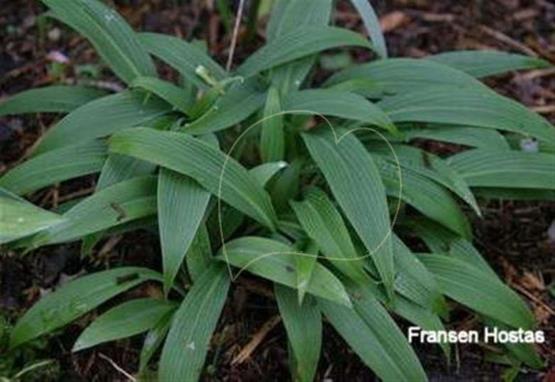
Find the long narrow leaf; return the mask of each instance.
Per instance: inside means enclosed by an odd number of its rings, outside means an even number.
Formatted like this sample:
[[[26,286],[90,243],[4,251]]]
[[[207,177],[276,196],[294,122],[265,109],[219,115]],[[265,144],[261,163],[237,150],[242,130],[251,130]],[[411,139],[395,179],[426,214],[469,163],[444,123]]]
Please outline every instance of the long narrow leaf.
[[[155,214],[156,210],[156,181],[154,177],[143,177],[121,182],[106,188],[88,197],[73,207],[63,215],[65,221],[35,235],[27,242],[21,243],[32,248],[41,245],[72,241],[89,234],[123,224],[127,222]]]
[[[509,150],[510,146],[502,134],[495,130],[475,127],[453,126],[436,126],[424,129],[418,128],[403,131],[405,138],[409,140],[416,138],[426,139],[452,143],[479,148],[486,148],[489,150]]]
[[[35,156],[4,174],[0,179],[0,186],[17,194],[22,195],[35,191],[43,187],[54,184],[59,182],[100,171],[106,159],[106,145],[98,141],[92,141],[84,144],[57,149]]]
[[[190,98],[185,90],[169,82],[153,77],[143,77],[139,77],[134,80],[131,85],[133,87],[138,87],[153,93],[171,105],[176,109],[187,114],[190,109],[194,100]]]
[[[201,374],[204,362],[209,346],[210,339],[214,331],[224,304],[230,284],[230,280],[224,265],[212,264],[190,290],[174,316],[169,333],[162,351],[158,375],[160,382],[167,382],[197,381]]]
[[[316,132],[303,134],[304,141],[312,157],[324,175],[335,198],[343,210],[346,216],[363,242],[381,277],[390,297],[392,297],[393,289],[394,269],[392,248],[390,235],[391,231],[385,188],[378,170],[371,156],[353,134],[344,135],[338,143],[329,129],[320,128]]]
[[[55,17],[60,19],[86,37],[92,44],[103,59],[121,79],[128,83],[140,75],[152,76],[156,75],[154,64],[139,42],[134,32],[122,17],[114,10],[97,0],[76,0],[72,1],[60,0],[42,0],[54,13]]]
[[[358,34],[345,29],[325,26],[319,27],[311,27],[300,28],[279,36],[249,57],[236,71],[241,75],[247,77],[252,76],[260,72],[285,63],[331,48],[350,46],[371,47],[367,40]]]
[[[21,92],[10,97],[0,104],[0,116],[16,114],[47,112],[58,113],[67,113],[72,111],[78,107],[107,94],[103,90],[82,86],[73,86],[56,85],[45,87],[32,89]]]
[[[159,176],[157,195],[159,229],[164,273],[164,287],[167,294],[170,290],[177,273],[201,223],[206,211],[210,197],[210,193],[200,186],[197,182],[186,176],[166,169],[161,169]]]
[[[488,187],[534,189],[555,189],[555,155],[544,153],[532,153],[517,151],[492,151],[484,149],[476,149],[467,151],[448,158],[448,164],[463,176],[466,182],[471,186]]]
[[[177,37],[154,33],[141,33],[138,35],[141,43],[145,48],[149,52],[174,68],[186,79],[202,89],[208,88],[208,84],[199,76],[197,71],[199,67],[205,68],[212,77],[218,82],[227,76],[225,70],[208,56],[202,49]]]
[[[498,280],[491,277],[488,273],[461,260],[449,256],[432,254],[421,255],[420,260],[436,278],[443,293],[457,301],[477,311],[516,328],[531,329],[534,324],[534,317],[518,295]]]
[[[35,233],[64,222],[64,217],[42,209],[26,201],[2,195],[0,197],[0,244],[12,241]]]
[[[155,168],[153,164],[120,154],[110,153],[103,166],[98,180],[96,189],[97,191],[123,181],[136,177],[145,176],[153,172]]]
[[[333,265],[343,272],[346,276],[361,283],[366,283],[370,281],[369,277],[364,270],[364,260],[359,258],[344,222],[341,216],[326,194],[317,189],[314,189],[306,195],[304,202],[291,202],[291,206],[304,229],[307,233]]]
[[[287,0],[285,1],[276,2],[267,28],[267,41],[274,41],[277,37],[288,33],[295,29],[300,29],[310,26],[325,26],[329,23],[332,10],[332,0],[309,1],[301,0]],[[315,55],[311,55],[296,60],[280,66],[273,68],[271,72],[272,84],[278,88],[282,94],[286,94],[292,89],[296,90],[300,87],[312,68],[315,62]]]
[[[467,238],[471,237],[471,231],[469,222],[456,201],[448,191],[433,181],[422,176],[409,169],[401,168],[401,178],[399,178],[399,170],[395,164],[375,156],[374,160],[378,167],[388,196],[396,198],[400,196],[402,200],[408,203],[424,215],[429,217],[434,220],[439,222],[461,236]]]
[[[308,298],[299,306],[295,291],[289,288],[276,284],[274,288],[276,299],[283,322],[286,329],[288,338],[293,354],[293,364],[291,368],[293,380],[301,382],[312,382],[314,379],[321,351],[322,337],[322,323],[321,314],[314,298]]]
[[[385,113],[378,107],[361,96],[352,93],[334,90],[322,89],[313,89],[290,93],[284,100],[282,108],[286,111],[293,111],[308,112],[316,114],[320,114],[364,122],[378,126],[388,130],[395,130],[395,128]]]
[[[477,214],[480,215],[480,211],[474,196],[466,181],[460,173],[448,165],[444,160],[437,156],[420,149],[406,145],[393,145],[393,154],[389,146],[378,144],[370,146],[369,150],[385,158],[393,164],[397,166],[397,159],[402,167],[409,169],[415,173],[433,180],[453,192],[472,207]]]
[[[326,81],[325,86],[352,91],[370,98],[381,98],[433,86],[453,86],[478,89],[488,92],[489,88],[471,76],[449,66],[430,61],[405,58],[393,58],[385,60],[379,60],[359,65],[353,66],[335,74]]]
[[[134,267],[121,267],[84,276],[72,281],[41,299],[18,321],[11,334],[10,345],[13,348],[67,324],[93,309],[113,297],[125,291],[146,281],[160,279],[160,274],[144,268]]]
[[[357,300],[357,309],[351,309],[319,299],[318,303],[323,313],[332,325],[347,342],[360,358],[367,365],[384,381],[427,381],[426,376],[416,356],[402,333],[392,319],[378,302],[367,297],[363,300]]]
[[[351,0],[351,2],[357,10],[361,17],[375,50],[381,58],[387,58],[388,55],[385,40],[381,28],[379,20],[372,6],[369,2],[369,0]]]
[[[261,90],[256,80],[252,79],[245,82],[232,85],[207,112],[191,123],[186,125],[184,130],[192,134],[204,134],[209,132],[213,132],[225,129],[243,121],[264,105],[265,95]]]
[[[461,51],[442,53],[426,57],[427,59],[442,63],[458,69],[476,77],[484,77],[499,74],[510,71],[545,68],[551,65],[547,62],[539,58],[515,54],[496,51],[480,50],[482,51]]]
[[[164,132],[143,128],[135,128],[114,135],[110,140],[109,149],[113,152],[128,155],[157,164],[193,178],[205,188],[231,205],[269,227],[274,229],[275,214],[268,194],[247,170],[237,162],[209,144],[184,133]]]
[[[282,111],[279,93],[275,87],[271,87],[268,92],[264,112],[264,121],[261,127],[260,146],[260,151],[262,159],[265,162],[278,161],[283,159],[284,155],[285,144],[283,120],[283,115],[279,114]]]
[[[133,336],[139,334],[148,330],[155,326],[163,317],[174,309],[174,305],[165,301],[151,298],[143,298],[130,301],[117,306],[111,309],[94,320],[79,336],[72,349],[74,352],[95,346],[101,343],[112,341]]]
[[[212,254],[209,234],[205,224],[202,224],[198,229],[195,237],[189,248],[185,258],[189,274],[194,283],[197,281],[208,267],[212,259]]]
[[[69,114],[53,127],[45,134],[35,152],[39,153],[58,148],[77,144],[108,135],[116,131],[144,123],[169,111],[169,105],[155,97],[145,98],[146,93],[125,91],[121,93],[100,98],[81,107]]]
[[[520,133],[521,135],[534,137],[547,142],[555,142],[555,130],[548,121],[520,104],[507,98],[488,92],[468,88],[431,87],[421,90],[417,90],[387,98],[377,104],[382,108],[394,122],[430,122],[483,127]]]
[[[295,272],[295,256],[303,256],[289,246],[274,240],[258,237],[242,237],[225,244],[218,255],[218,259],[246,271],[253,273],[278,283],[293,288],[297,289],[297,278]],[[307,289],[309,293],[350,307],[350,300],[341,282],[328,270],[322,264],[316,263]]]
[[[272,162],[262,164],[253,168],[249,170],[250,174],[256,179],[258,183],[264,187],[268,182],[271,179],[280,171],[287,167],[287,163],[282,161]]]

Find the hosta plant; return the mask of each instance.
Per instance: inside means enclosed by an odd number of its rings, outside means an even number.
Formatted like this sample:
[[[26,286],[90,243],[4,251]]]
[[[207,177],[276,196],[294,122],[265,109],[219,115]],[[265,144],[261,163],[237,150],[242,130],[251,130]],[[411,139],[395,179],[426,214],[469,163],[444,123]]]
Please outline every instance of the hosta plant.
[[[98,308],[101,314],[81,333],[72,350],[76,352],[110,341],[145,333],[138,373],[156,369],[159,381],[192,381],[200,379],[212,336],[233,282],[248,273],[270,284],[289,342],[292,378],[301,382],[314,380],[321,351],[323,322],[332,326],[368,367],[382,380],[426,381],[426,373],[398,323],[406,322],[434,331],[449,325],[450,299],[468,308],[488,327],[534,329],[535,318],[521,298],[504,284],[472,244],[471,215],[480,216],[480,198],[547,199],[555,198],[555,128],[539,115],[488,88],[478,79],[505,72],[546,66],[544,60],[494,51],[465,51],[440,54],[421,59],[389,58],[374,12],[366,0],[351,0],[364,22],[369,37],[331,25],[332,1],[279,0],[275,4],[265,32],[266,43],[232,71],[227,71],[199,45],[173,36],[134,32],[118,13],[96,0],[43,0],[52,16],[80,33],[92,44],[103,61],[127,87],[114,95],[92,87],[59,85],[27,90],[0,103],[0,115],[43,112],[65,114],[47,130],[27,159],[0,176],[0,243],[23,254],[41,246],[81,241],[84,255],[111,235],[147,227],[159,234],[162,271],[135,266],[117,267],[79,277],[40,299],[17,323],[10,340],[11,349],[56,330]],[[53,185],[90,174],[98,174],[95,192],[48,211],[27,201],[24,196]],[[374,51],[375,61],[349,66],[316,83],[312,76],[322,51],[353,48]],[[543,363],[531,344],[497,345],[505,360],[518,367],[541,368]],[[132,299],[107,310],[100,306],[113,297],[146,282],[159,283],[163,297]],[[422,140],[446,142],[457,148],[448,157],[423,150]],[[154,58],[169,65],[182,77],[178,84],[158,77]],[[521,142],[533,142],[536,150],[521,150]],[[451,357],[449,344],[440,344],[447,358]]]

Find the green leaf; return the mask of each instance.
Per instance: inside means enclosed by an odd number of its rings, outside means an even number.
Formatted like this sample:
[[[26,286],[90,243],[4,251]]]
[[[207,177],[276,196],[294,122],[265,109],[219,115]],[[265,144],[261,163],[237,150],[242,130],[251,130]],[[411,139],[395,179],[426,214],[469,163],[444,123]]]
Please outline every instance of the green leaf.
[[[295,245],[295,248],[303,251],[306,256],[295,256],[295,268],[297,281],[296,286],[298,293],[298,303],[302,304],[309,286],[311,282],[312,276],[318,260],[318,248],[311,240],[304,246],[298,245],[302,243],[300,242]]]
[[[160,279],[160,275],[148,269],[137,267],[121,267],[114,269],[95,273],[81,277],[66,284],[59,289],[42,298],[18,321],[11,334],[10,346],[13,348],[44,334],[48,333],[69,323],[95,308],[104,302],[121,293],[146,281]]]
[[[374,49],[381,58],[388,58],[387,50],[385,40],[383,35],[378,17],[369,1],[367,0],[351,0],[351,2],[362,18],[364,25],[373,44]]]
[[[155,214],[156,210],[156,177],[141,177],[118,183],[112,186],[105,188],[86,198],[73,207],[63,215],[64,221],[32,237],[28,242],[23,242],[27,246],[33,248],[44,245],[72,241],[89,234],[123,224],[127,222]]]
[[[396,301],[394,309],[395,313],[424,330],[433,331],[445,331],[446,329],[438,315],[430,311],[430,310],[419,305],[400,296]],[[449,362],[451,358],[451,348],[449,342],[442,342],[438,344],[440,346],[446,357],[447,362]]]
[[[301,0],[287,0],[285,1],[275,2],[274,8],[267,29],[267,41],[273,41],[277,36],[281,36],[296,29],[302,29],[307,26],[311,26],[315,27],[328,25],[332,9],[332,0],[309,1]],[[282,94],[286,94],[292,89],[297,90],[301,85],[309,73],[315,62],[315,55],[307,56],[272,69],[271,74],[272,84],[278,88]]]
[[[283,103],[283,110],[286,112],[306,112],[331,116],[364,122],[378,126],[391,131],[395,131],[395,128],[385,113],[375,105],[361,96],[352,93],[334,90],[322,89],[313,89],[289,93]]]
[[[294,361],[290,367],[293,380],[301,382],[313,382],[317,368],[321,350],[322,340],[322,321],[320,312],[314,299],[309,297],[299,306],[295,291],[275,283],[274,291],[280,314],[287,332],[287,336],[292,349],[293,357],[289,357]]]
[[[371,156],[353,134],[343,135],[339,143],[330,129],[321,128],[314,132],[302,134],[304,141],[312,157],[322,172],[334,196],[365,246],[376,267],[390,297],[393,296],[394,267],[391,240],[391,229],[385,189],[379,172]]]
[[[475,89],[465,88],[451,88],[443,87],[429,87],[425,89],[417,90],[387,98],[376,104],[385,111],[393,122],[424,122],[454,124],[489,128],[517,132],[525,136],[531,136],[547,142],[555,142],[555,130],[551,124],[542,117],[516,102],[493,93]]]
[[[96,189],[97,191],[120,182],[131,179],[135,177],[147,175],[153,172],[155,168],[155,166],[148,162],[141,161],[128,156],[110,153],[103,166],[97,183]]]
[[[412,301],[436,313],[445,314],[447,311],[446,303],[441,293],[434,277],[424,266],[419,259],[396,235],[393,240],[394,246],[395,261],[398,272],[395,282],[395,286],[397,291]]]
[[[220,81],[227,77],[225,70],[218,64],[214,61],[200,48],[179,38],[167,35],[154,33],[139,33],[138,35],[141,43],[147,51],[173,67],[186,79],[202,89],[209,88],[208,84],[201,78],[197,72],[198,67],[204,67],[208,72],[216,81]]]
[[[331,6],[331,1],[323,0],[316,2],[301,0],[285,0],[283,1],[275,2],[267,28],[267,40],[272,41],[281,36],[285,35],[292,30],[297,29],[302,29],[308,26],[321,25],[326,25],[329,21]]]
[[[110,140],[109,149],[113,152],[128,155],[157,164],[193,178],[206,189],[232,206],[257,220],[266,226],[273,229],[276,218],[269,196],[263,188],[247,170],[237,162],[209,144],[187,134],[172,132],[162,132],[145,128],[135,128],[115,134]]]
[[[318,189],[312,189],[305,197],[305,201],[299,202],[291,201],[290,203],[299,221],[310,238],[317,244],[319,248],[332,264],[348,277],[356,281],[364,284],[371,280],[364,270],[364,259],[359,258],[358,254],[355,249],[342,217],[325,193]]]
[[[43,137],[34,153],[39,153],[66,146],[74,145],[111,134],[116,131],[144,123],[169,111],[168,105],[155,97],[151,97],[146,101],[144,93],[125,91],[124,92],[100,98],[81,107],[69,114],[48,131]]]
[[[73,1],[59,0],[41,0],[53,11],[55,16],[87,38],[92,44],[97,52],[112,69],[118,77],[128,83],[139,76],[152,76],[156,75],[154,64],[136,37],[135,33],[122,17],[114,10],[97,0],[77,0]]]
[[[375,372],[377,376],[385,381],[426,381],[427,379],[423,369],[408,342],[393,320],[377,300],[366,294],[365,298],[354,299],[355,308],[351,309],[319,299],[318,303],[323,313],[331,324],[357,354],[365,364]]]
[[[189,248],[185,258],[189,274],[193,282],[196,282],[201,276],[205,269],[209,268],[212,258],[212,253],[209,234],[205,224],[201,224],[197,231],[194,239]]]
[[[250,174],[258,181],[258,183],[264,187],[268,182],[271,179],[280,171],[287,167],[287,163],[283,161],[279,161],[277,162],[271,162],[262,164],[255,167],[249,170]]]
[[[224,305],[230,284],[230,280],[224,265],[212,264],[203,274],[191,288],[173,318],[170,330],[162,351],[158,375],[160,382],[170,382],[197,381],[201,374],[205,358],[209,348],[210,339],[215,328]]]
[[[284,159],[285,142],[283,120],[284,115],[279,113],[282,111],[279,93],[275,87],[271,87],[268,91],[264,111],[263,122],[261,127],[260,146],[260,151],[262,159],[265,162],[278,161]]]
[[[1,197],[14,200],[17,201],[25,202],[26,200],[23,198],[5,189],[0,186],[0,197]]]
[[[488,199],[520,200],[529,201],[555,201],[555,191],[551,190],[526,189],[502,188],[495,188],[487,187],[485,188],[474,188],[474,194],[480,197]]]
[[[166,169],[161,169],[158,179],[158,192],[157,196],[158,212],[158,221],[164,273],[164,287],[166,294],[170,292],[171,287],[205,214],[211,194],[200,186],[197,182],[186,176]]]
[[[441,158],[418,148],[405,145],[393,145],[392,150],[389,146],[381,144],[376,144],[369,147],[370,151],[383,157],[391,163],[397,166],[397,159],[401,166],[427,178],[431,179],[454,193],[472,207],[480,217],[481,213],[474,196],[466,181],[460,173],[451,167]]]
[[[397,165],[384,160],[377,156],[374,156],[374,161],[378,167],[388,196],[396,198],[400,196],[402,200],[408,203],[421,213],[442,224],[465,238],[469,238],[471,235],[470,225],[460,207],[448,191],[436,183],[420,175],[409,169],[403,168],[401,170],[402,191],[400,195],[400,189],[401,185],[399,177],[399,170]]]
[[[17,199],[9,196],[0,195],[0,244],[6,243],[35,233],[64,222],[64,218],[61,216],[42,209],[26,201]]]
[[[517,294],[507,287],[498,279],[479,268],[459,259],[443,255],[427,254],[421,256],[420,260],[436,278],[441,290],[444,294],[476,311],[496,319],[513,327],[531,329],[534,325],[534,317]]]
[[[35,156],[12,169],[5,174],[0,179],[0,186],[16,194],[23,195],[37,190],[46,186],[81,176],[99,172],[103,165],[106,158],[106,145],[98,141],[91,141],[84,144],[57,149]]]
[[[73,352],[80,351],[97,345],[103,343],[133,336],[146,331],[154,327],[165,315],[174,310],[175,306],[165,301],[152,298],[142,298],[126,302],[113,308],[96,318],[79,336],[72,349]]]
[[[369,42],[362,36],[354,32],[344,29],[326,26],[309,26],[293,30],[277,37],[250,56],[237,70],[238,74],[247,77],[253,76],[260,72],[303,57],[328,49],[349,46],[358,46],[367,48],[371,48]]]
[[[516,54],[494,51],[483,50],[479,51],[459,51],[442,53],[426,57],[426,59],[432,60],[455,68],[465,72],[475,77],[484,77],[499,74],[510,71],[521,70],[546,68],[552,66],[547,62],[538,58]]]
[[[291,247],[278,241],[260,237],[241,237],[225,244],[217,255],[219,260],[227,262],[243,271],[247,271],[262,277],[292,288],[297,288],[297,278],[295,270],[295,256],[302,256]],[[322,264],[316,263],[307,292],[314,295],[343,305],[350,306],[350,300],[341,282],[328,270]]]
[[[0,116],[13,114],[36,113],[46,112],[59,113],[67,113],[72,111],[82,105],[107,94],[106,92],[102,90],[84,86],[73,86],[57,85],[32,89],[21,92],[10,97],[0,104]]]
[[[555,178],[554,174],[555,164],[555,155],[544,153],[533,153],[517,151],[492,151],[484,149],[467,150],[448,159],[449,166],[459,172],[470,186],[477,187],[488,187],[532,189],[555,189]]]
[[[113,184],[136,177],[141,176],[148,175],[154,172],[156,166],[151,163],[143,161],[130,157],[113,153],[110,153],[103,167],[98,180],[96,190],[100,190]],[[171,125],[176,122],[175,117],[170,115],[165,115],[158,118],[148,121],[147,124],[154,128],[163,130],[171,128]]]
[[[141,373],[147,370],[148,364],[151,359],[162,344],[169,330],[170,326],[175,310],[173,309],[159,320],[151,330],[146,334],[141,351],[140,357],[139,372]]]
[[[185,90],[176,86],[169,82],[153,77],[138,77],[131,83],[131,87],[138,87],[154,94],[168,103],[178,110],[187,114],[191,107],[194,100],[190,99],[190,98]]]
[[[546,366],[538,354],[535,348],[535,345],[530,343],[521,343],[523,342],[512,343],[508,342],[503,344],[503,345],[509,352],[512,355],[517,359],[525,363],[529,366],[536,369],[540,369]],[[493,327],[497,327],[497,329],[506,331],[511,330],[511,328],[497,321],[485,318],[485,324],[491,328]]]
[[[408,140],[416,138],[447,142],[472,147],[483,148],[490,150],[498,150],[505,151],[511,148],[502,134],[495,130],[475,127],[453,126],[435,126],[425,129],[417,128],[403,131],[404,136]]]
[[[192,134],[204,134],[209,132],[213,132],[225,129],[241,122],[251,115],[264,105],[265,95],[259,87],[257,82],[253,79],[245,82],[232,85],[207,112],[191,123],[185,125],[184,130]]]
[[[393,58],[385,60],[378,60],[350,67],[333,75],[325,82],[324,86],[341,90],[352,91],[370,98],[381,98],[398,94],[402,94],[419,89],[436,86],[453,86],[465,88],[471,88],[488,92],[491,90],[468,74],[444,65],[430,61],[407,58]]]

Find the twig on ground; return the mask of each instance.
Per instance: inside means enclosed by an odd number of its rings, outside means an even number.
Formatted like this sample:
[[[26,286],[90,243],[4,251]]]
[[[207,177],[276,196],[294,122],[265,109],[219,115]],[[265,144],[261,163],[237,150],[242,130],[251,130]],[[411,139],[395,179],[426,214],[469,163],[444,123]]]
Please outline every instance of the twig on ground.
[[[244,5],[244,0],[240,0],[240,1],[235,21],[229,53],[227,62],[226,66],[226,70],[229,72],[231,68],[235,51],[236,44],[237,42],[240,25],[242,17]]]
[[[555,105],[543,105],[545,106],[540,106],[532,107],[532,110],[538,113],[543,114],[550,114],[555,113]]]
[[[538,57],[538,54],[533,50],[527,46],[517,41],[503,33],[486,26],[480,26],[480,30],[491,37],[492,37],[526,54],[534,57]]]
[[[257,331],[249,342],[231,362],[232,365],[240,364],[246,361],[266,336],[281,320],[280,316],[276,315],[271,318]]]
[[[99,353],[99,357],[105,360],[120,373],[130,380],[130,381],[137,382],[137,379],[122,368],[113,361],[112,359],[105,355],[101,353]]]

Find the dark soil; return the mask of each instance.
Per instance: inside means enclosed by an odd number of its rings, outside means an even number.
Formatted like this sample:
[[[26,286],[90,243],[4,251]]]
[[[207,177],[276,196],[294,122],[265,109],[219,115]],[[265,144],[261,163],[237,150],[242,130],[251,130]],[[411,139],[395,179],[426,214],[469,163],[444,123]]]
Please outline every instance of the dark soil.
[[[555,63],[555,4],[546,0],[390,0],[373,1],[388,31],[386,35],[391,55],[417,57],[450,50],[491,48],[536,55]],[[549,362],[545,371],[521,374],[520,379],[555,381],[555,372],[553,300],[546,288],[553,281],[555,269],[555,247],[548,243],[546,231],[555,218],[555,203],[492,201],[483,204],[484,219],[474,219],[476,243],[499,274],[529,302],[550,341],[539,349]],[[118,87],[118,81],[98,61],[96,55],[88,43],[61,25],[40,16],[44,9],[38,2],[30,0],[0,0],[0,98],[29,88],[63,81],[69,83],[99,71],[87,81]],[[154,235],[141,231],[110,242],[114,247],[96,248],[91,257],[81,261],[77,244],[40,249],[24,257],[11,253],[2,254],[0,262],[0,307],[2,315],[13,321],[36,301],[41,292],[53,287],[70,275],[122,264],[132,264],[159,268],[159,247]],[[245,363],[235,364],[231,361],[260,328],[277,313],[270,286],[247,276],[234,285],[207,362],[206,380],[247,381],[289,380],[287,346],[283,327],[277,323]],[[214,1],[123,0],[114,2],[122,14],[138,29],[206,40],[211,54],[221,63],[225,63],[230,37],[217,13],[205,5]],[[127,380],[108,362],[107,358],[131,373],[136,370],[141,339],[137,338],[101,346],[93,350],[72,354],[70,349],[79,332],[92,317],[88,317],[72,325],[48,342],[36,343],[29,352],[18,357],[17,362],[24,363],[34,359],[55,358],[59,368],[53,372],[52,380],[75,381],[108,381]],[[484,348],[477,346],[461,346],[455,350],[456,360],[449,367],[436,347],[418,347],[417,351],[431,379],[438,381],[500,380],[504,367],[484,361]],[[506,75],[487,81],[497,90],[543,113],[548,118],[555,122],[555,75],[554,71]],[[50,115],[0,118],[0,173],[16,164],[55,118]],[[329,381],[366,381],[375,378],[331,329],[326,326],[324,348],[317,379]],[[68,195],[90,188],[94,183],[94,178],[88,178],[35,193],[29,200],[50,208]],[[340,2],[335,18],[337,24],[362,31],[358,16],[345,0]],[[251,42],[239,40],[236,64],[263,41],[263,25],[260,25],[257,38]],[[454,327],[475,325],[472,313],[459,309]],[[146,285],[120,298],[160,294],[156,286]],[[67,56],[68,64],[60,65],[52,60],[54,52]],[[163,75],[172,76],[168,68],[160,67]]]

